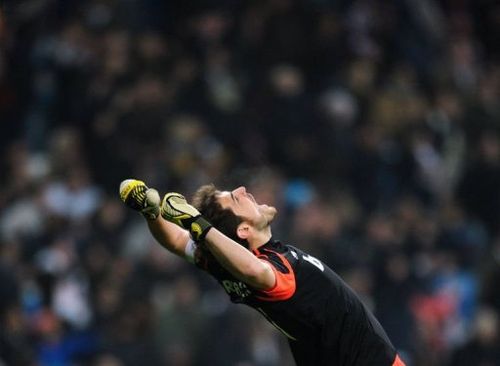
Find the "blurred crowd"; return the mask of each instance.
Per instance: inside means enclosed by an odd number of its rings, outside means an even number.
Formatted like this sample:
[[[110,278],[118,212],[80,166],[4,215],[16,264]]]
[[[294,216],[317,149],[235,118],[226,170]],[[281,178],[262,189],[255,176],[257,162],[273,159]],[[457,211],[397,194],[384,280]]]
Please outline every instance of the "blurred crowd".
[[[284,338],[249,308],[231,305],[222,290],[210,277],[155,244],[141,216],[126,209],[117,196],[120,180],[136,176],[163,193],[174,190],[190,196],[200,184],[213,183],[226,190],[244,184],[258,200],[278,207],[273,236],[312,253],[337,271],[376,314],[408,366],[500,365],[500,41],[500,2],[492,0],[277,0],[236,1],[84,0],[19,0],[1,2],[0,21],[0,365],[185,366],[210,365],[268,366],[293,364]]]

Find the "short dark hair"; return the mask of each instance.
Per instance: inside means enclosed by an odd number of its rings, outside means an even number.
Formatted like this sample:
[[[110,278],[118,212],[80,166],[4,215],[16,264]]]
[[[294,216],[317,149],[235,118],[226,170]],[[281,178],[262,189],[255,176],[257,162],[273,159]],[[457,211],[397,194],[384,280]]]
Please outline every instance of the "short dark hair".
[[[193,206],[197,208],[206,220],[207,220],[216,228],[231,239],[248,248],[248,244],[247,240],[239,238],[237,234],[237,226],[243,221],[242,218],[234,214],[233,210],[223,208],[217,199],[218,194],[220,193],[214,185],[202,185],[194,194],[192,202]]]

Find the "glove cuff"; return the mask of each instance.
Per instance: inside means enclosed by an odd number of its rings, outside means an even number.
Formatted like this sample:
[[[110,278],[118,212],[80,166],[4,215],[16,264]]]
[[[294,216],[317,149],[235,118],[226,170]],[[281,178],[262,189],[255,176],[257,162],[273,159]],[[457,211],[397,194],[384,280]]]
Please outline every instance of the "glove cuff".
[[[194,241],[199,242],[204,240],[208,232],[213,226],[204,218],[200,215],[200,216],[196,217],[192,223],[191,224],[189,230]]]

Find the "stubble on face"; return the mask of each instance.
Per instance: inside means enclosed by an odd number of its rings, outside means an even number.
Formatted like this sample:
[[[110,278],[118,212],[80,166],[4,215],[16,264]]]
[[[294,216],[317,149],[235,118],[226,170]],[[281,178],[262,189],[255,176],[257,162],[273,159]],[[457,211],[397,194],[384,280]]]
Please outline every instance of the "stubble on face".
[[[263,228],[270,225],[271,223],[274,219],[276,214],[277,214],[277,210],[275,207],[267,205],[263,204],[265,205],[259,205],[259,211],[262,215],[263,220],[262,221],[260,226],[263,226],[260,228]]]

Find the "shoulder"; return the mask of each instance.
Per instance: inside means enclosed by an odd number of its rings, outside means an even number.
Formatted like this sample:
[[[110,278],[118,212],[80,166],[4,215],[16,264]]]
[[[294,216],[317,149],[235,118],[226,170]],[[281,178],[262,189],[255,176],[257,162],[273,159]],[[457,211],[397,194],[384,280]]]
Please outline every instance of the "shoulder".
[[[259,255],[265,255],[270,262],[274,263],[278,266],[286,260],[295,271],[301,268],[307,268],[313,265],[312,269],[320,270],[321,272],[325,272],[326,265],[321,260],[294,246],[284,244],[280,242],[273,242],[267,244],[260,248]]]
[[[296,291],[295,260],[289,257],[290,253],[287,247],[278,242],[270,242],[252,252],[261,260],[269,264],[275,275],[275,283],[273,287],[264,291],[259,291],[259,295],[255,296],[259,299],[266,301],[277,301],[286,300],[292,297]]]
[[[260,259],[264,260],[270,263],[279,271],[283,273],[293,272],[296,262],[299,258],[296,252],[293,248],[280,242],[276,241],[271,241],[257,249],[253,250],[254,255],[255,255]]]

